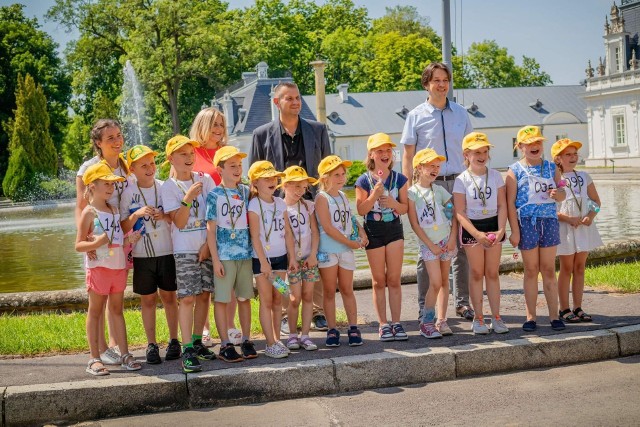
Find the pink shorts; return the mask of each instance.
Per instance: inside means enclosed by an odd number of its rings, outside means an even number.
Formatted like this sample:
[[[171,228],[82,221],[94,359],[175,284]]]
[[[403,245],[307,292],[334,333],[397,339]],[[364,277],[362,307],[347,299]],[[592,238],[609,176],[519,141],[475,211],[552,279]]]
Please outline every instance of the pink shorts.
[[[125,269],[116,270],[102,267],[86,268],[86,286],[88,291],[91,290],[100,295],[107,295],[124,292],[126,285],[128,271]]]

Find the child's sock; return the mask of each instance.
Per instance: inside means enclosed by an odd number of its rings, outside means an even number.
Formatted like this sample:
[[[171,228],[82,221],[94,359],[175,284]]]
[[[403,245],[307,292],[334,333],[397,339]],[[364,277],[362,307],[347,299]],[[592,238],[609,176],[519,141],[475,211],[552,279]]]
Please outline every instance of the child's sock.
[[[293,338],[297,338],[297,333],[290,333],[289,335],[289,339]]]
[[[188,348],[193,348],[193,342],[188,342],[190,343],[183,344],[183,351],[187,349]]]
[[[492,317],[496,320],[500,320],[501,318],[501,317],[499,314]]]
[[[425,307],[423,310],[423,323],[434,323],[436,313],[435,312],[435,307]]]
[[[309,339],[309,335],[301,335],[300,340],[303,341],[306,339]]]

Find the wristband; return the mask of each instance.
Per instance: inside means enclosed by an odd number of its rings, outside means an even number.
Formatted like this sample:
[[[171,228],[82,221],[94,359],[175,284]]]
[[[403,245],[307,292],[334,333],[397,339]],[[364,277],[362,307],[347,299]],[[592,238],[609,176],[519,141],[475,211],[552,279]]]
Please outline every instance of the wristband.
[[[187,206],[185,207],[191,208],[192,204],[193,203],[188,203],[183,200],[181,202],[182,207],[183,206]]]

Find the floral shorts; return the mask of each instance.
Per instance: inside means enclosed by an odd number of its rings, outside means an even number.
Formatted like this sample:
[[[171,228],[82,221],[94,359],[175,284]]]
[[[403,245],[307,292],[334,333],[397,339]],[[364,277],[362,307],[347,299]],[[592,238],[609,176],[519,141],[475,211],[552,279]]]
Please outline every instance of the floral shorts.
[[[295,273],[288,273],[288,280],[290,285],[296,285],[302,281],[311,283],[316,282],[320,280],[320,276],[319,271],[317,265],[313,267],[309,268],[304,267],[304,260],[300,260],[298,263],[298,271]]]
[[[457,247],[452,251],[446,251],[446,247],[449,239],[449,237],[447,237],[436,244],[444,251],[437,257],[425,244],[420,244],[420,258],[425,261],[433,261],[438,259],[441,261],[449,261],[456,256],[458,251]]]

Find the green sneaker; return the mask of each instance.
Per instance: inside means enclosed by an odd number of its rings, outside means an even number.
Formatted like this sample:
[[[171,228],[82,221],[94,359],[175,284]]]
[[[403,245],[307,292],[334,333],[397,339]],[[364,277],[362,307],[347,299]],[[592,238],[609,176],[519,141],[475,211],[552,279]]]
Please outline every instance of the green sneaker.
[[[203,369],[196,355],[195,348],[189,347],[184,349],[182,356],[182,368],[184,373],[188,373],[199,372]]]

